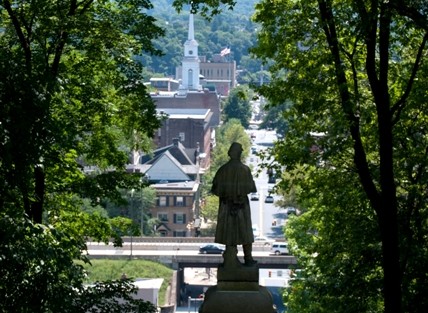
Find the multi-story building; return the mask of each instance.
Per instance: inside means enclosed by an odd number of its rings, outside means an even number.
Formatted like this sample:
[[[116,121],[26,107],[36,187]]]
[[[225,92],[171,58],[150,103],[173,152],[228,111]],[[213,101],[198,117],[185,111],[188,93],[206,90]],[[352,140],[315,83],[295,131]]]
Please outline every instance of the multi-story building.
[[[157,217],[160,222],[155,231],[161,236],[174,237],[187,237],[194,236],[198,228],[194,226],[197,219],[197,214],[195,205],[199,191],[199,183],[195,181],[187,181],[189,182],[159,183],[151,186],[155,188],[157,197],[156,206],[151,209],[150,212],[153,217]]]
[[[157,110],[169,115],[169,118],[163,122],[163,126],[159,128],[155,135],[154,141],[157,147],[163,147],[168,145],[172,140],[176,138],[186,147],[192,149],[196,149],[198,155],[200,159],[200,165],[203,169],[209,166],[211,149],[214,144],[214,134],[213,129],[210,125],[213,114],[209,109],[159,109]]]
[[[150,215],[159,219],[160,223],[157,227],[156,232],[162,236],[180,237],[187,236],[194,236],[197,232],[199,225],[199,200],[201,171],[200,162],[200,156],[197,149],[193,148],[185,148],[183,144],[175,137],[172,144],[158,149],[151,155],[144,155],[140,157],[138,164],[128,166],[128,171],[144,173],[151,185],[156,191],[156,203],[154,207],[150,209]]]
[[[202,86],[207,87],[213,86],[219,95],[224,96],[228,96],[231,89],[236,88],[236,61],[232,60],[225,56],[221,56],[220,54],[216,54],[213,56],[213,60],[207,61],[205,57],[201,57],[199,65],[200,71],[200,78],[202,81]],[[183,79],[183,69],[181,65],[176,68],[175,81],[179,81]]]

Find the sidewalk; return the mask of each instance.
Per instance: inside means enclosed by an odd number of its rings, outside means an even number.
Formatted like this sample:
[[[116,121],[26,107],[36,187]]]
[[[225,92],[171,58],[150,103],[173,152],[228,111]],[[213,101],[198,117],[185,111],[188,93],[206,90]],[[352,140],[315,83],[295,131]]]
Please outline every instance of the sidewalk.
[[[187,307],[177,307],[175,312],[179,312],[194,313],[198,313],[199,307],[198,305],[195,309],[194,305],[193,307],[190,307],[190,309]]]

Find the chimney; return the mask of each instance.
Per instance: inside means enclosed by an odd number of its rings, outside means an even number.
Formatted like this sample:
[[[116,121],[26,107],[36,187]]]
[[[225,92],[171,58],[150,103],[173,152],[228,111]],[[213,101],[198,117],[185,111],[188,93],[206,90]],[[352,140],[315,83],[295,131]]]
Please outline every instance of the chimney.
[[[173,138],[173,144],[174,146],[178,146],[179,140],[179,138]]]

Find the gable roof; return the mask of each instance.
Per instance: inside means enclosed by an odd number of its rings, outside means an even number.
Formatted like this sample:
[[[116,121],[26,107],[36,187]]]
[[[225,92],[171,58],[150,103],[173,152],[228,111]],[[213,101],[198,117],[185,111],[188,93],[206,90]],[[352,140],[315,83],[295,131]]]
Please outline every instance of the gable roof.
[[[139,164],[154,164],[158,158],[168,151],[181,165],[192,165],[196,164],[191,160],[195,160],[195,153],[196,149],[192,148],[193,149],[187,149],[178,140],[172,144],[158,149],[154,151],[152,155],[143,155],[140,160]]]
[[[150,181],[166,181],[170,182],[177,181],[187,181],[191,180],[189,176],[183,170],[180,163],[173,157],[167,150],[165,153],[158,157],[152,165],[145,173],[149,178]]]

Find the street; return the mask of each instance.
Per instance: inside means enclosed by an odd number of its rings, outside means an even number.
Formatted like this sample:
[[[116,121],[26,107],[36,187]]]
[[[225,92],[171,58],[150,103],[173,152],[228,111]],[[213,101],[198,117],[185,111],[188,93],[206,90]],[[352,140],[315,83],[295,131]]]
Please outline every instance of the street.
[[[279,207],[275,206],[275,201],[280,198],[272,192],[271,194],[268,190],[273,188],[275,184],[269,184],[266,170],[261,171],[257,177],[256,174],[258,172],[260,161],[256,154],[251,154],[247,159],[247,165],[251,167],[253,171],[253,176],[259,195],[259,201],[250,201],[252,219],[252,223],[257,225],[260,231],[260,234],[267,237],[279,239],[284,239],[283,231],[283,227],[286,223],[287,217],[285,210]],[[275,131],[259,130],[252,129],[247,131],[253,138],[253,143],[252,147],[259,151],[263,150],[272,145],[277,138],[276,137]],[[265,203],[265,199],[269,194],[273,196],[274,200],[274,203]]]

